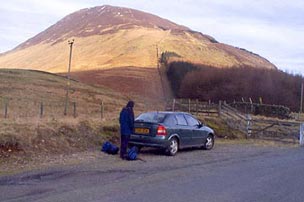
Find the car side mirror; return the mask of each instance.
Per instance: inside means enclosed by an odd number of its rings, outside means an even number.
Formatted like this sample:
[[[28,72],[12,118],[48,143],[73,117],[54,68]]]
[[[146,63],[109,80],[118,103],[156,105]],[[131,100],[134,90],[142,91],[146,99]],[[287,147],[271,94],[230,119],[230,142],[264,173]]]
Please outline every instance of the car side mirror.
[[[199,129],[200,128],[204,126],[202,125],[204,124],[200,123],[197,125]]]

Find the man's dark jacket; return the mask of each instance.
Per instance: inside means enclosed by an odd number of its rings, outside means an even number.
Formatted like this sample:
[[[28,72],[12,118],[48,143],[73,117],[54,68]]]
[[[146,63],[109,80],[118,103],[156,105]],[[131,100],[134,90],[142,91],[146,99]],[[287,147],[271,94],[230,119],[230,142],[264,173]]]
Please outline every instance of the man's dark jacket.
[[[128,107],[124,107],[120,113],[120,117],[119,119],[120,125],[121,135],[131,135],[132,131],[133,133],[134,123],[134,116],[133,109]]]

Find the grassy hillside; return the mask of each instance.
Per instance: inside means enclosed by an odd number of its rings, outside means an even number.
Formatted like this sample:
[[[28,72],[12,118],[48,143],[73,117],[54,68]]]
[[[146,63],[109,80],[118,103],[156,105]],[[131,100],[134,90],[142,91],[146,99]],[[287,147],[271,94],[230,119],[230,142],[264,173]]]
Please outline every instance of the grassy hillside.
[[[179,60],[186,61],[219,67],[226,67],[248,65],[255,67],[270,68],[276,67],[263,58],[240,49],[227,45],[215,42],[198,33],[192,32],[168,30],[145,28],[132,28],[134,29],[119,30],[114,33],[84,37],[75,37],[75,42],[73,48],[73,56],[72,67],[73,71],[82,71],[111,68],[116,67],[126,67],[130,66],[139,67],[157,67],[156,46],[158,44],[159,53],[166,51],[176,52],[180,56]],[[0,56],[0,67],[5,68],[22,68],[33,69],[51,72],[65,72],[68,65],[69,48],[67,43],[67,39],[54,44],[46,42],[37,44],[23,49],[12,51]]]
[[[153,68],[144,68],[128,67],[123,68],[115,68],[104,70],[98,70],[75,72],[72,73],[73,78],[75,78],[80,81],[92,85],[99,85],[106,86],[114,90],[123,94],[135,94],[140,95],[144,97],[146,96],[151,97],[161,94],[161,90],[160,81],[157,69]]]
[[[0,70],[1,85],[0,83],[1,90],[0,93],[1,105],[3,108],[4,103],[8,103],[9,109],[8,115],[10,118],[27,117],[35,117],[38,113],[41,102],[45,108],[44,112],[47,117],[51,116],[62,117],[65,101],[67,81],[64,77],[44,72],[21,70],[3,70]],[[79,116],[90,114],[92,115],[90,111],[97,107],[102,101],[107,104],[108,108],[112,111],[118,110],[125,101],[127,97],[123,97],[120,94],[101,87],[95,87],[83,84],[74,80],[72,80],[70,84],[69,103],[69,114],[71,114],[72,103],[77,102],[78,112]],[[81,111],[86,109],[89,111]]]
[[[63,116],[67,81],[65,77],[44,72],[12,69],[0,69],[0,122],[0,158],[22,153],[26,155],[31,155],[53,153],[72,152],[95,147],[105,140],[117,141],[119,136],[118,127],[118,118],[119,112],[129,99],[133,99],[136,103],[135,110],[135,115],[146,110],[158,110],[162,109],[162,104],[157,100],[148,100],[144,98],[126,94],[124,95],[102,86],[95,86],[84,84],[73,79],[70,85],[69,108],[67,116]],[[40,118],[41,103],[43,103],[43,116]],[[76,118],[73,117],[74,113],[74,101],[76,104]],[[101,114],[102,108],[100,103],[104,103],[103,108],[104,111],[102,120]],[[4,117],[5,113],[5,106],[7,106],[7,118]]]

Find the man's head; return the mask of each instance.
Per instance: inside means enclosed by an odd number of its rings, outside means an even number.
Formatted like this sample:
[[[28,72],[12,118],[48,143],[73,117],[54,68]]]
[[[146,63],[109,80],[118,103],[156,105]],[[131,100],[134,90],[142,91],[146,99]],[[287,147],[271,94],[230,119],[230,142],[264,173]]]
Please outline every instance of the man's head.
[[[133,108],[134,106],[134,101],[130,100],[130,102],[129,100],[126,106],[128,108]]]

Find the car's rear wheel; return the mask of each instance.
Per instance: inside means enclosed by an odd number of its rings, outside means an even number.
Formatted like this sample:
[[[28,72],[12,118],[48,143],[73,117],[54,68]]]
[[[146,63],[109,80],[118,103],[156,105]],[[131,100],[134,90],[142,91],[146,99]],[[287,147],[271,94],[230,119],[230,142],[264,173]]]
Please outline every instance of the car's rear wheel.
[[[208,136],[205,141],[202,147],[203,149],[207,150],[211,150],[213,148],[214,144],[214,139],[213,135],[208,135]]]
[[[169,141],[169,146],[166,150],[166,154],[170,156],[174,156],[178,151],[179,146],[177,138],[171,138]]]

